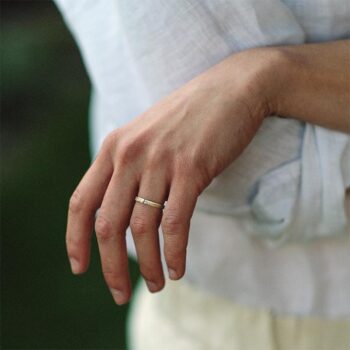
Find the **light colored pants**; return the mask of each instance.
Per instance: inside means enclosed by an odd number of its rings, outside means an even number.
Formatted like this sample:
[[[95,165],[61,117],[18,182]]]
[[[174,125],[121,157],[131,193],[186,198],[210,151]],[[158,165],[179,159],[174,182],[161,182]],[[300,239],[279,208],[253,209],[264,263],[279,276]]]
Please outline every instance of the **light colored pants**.
[[[128,328],[129,350],[138,350],[234,350],[350,350],[350,321],[339,321],[310,318],[278,317],[267,310],[261,309],[255,309],[235,304],[228,300],[209,295],[181,280],[176,282],[168,281],[164,290],[156,294],[149,293],[143,281],[140,281],[134,297],[128,321]]]

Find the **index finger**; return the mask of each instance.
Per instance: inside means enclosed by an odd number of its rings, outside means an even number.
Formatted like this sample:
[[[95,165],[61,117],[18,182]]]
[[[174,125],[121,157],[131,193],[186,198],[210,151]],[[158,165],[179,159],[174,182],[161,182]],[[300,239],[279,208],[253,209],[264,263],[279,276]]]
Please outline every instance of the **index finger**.
[[[95,218],[95,214],[101,203],[113,171],[112,164],[108,157],[100,155],[96,158],[80,182],[70,199],[68,214],[66,236],[66,243],[67,251],[73,273],[77,274],[85,272],[88,267],[90,258],[90,240],[94,225]]]

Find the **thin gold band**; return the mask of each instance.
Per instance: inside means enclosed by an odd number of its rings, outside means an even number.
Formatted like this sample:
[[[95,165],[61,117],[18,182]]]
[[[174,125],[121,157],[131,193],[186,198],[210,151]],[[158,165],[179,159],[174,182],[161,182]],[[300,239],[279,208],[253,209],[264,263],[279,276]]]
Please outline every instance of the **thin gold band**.
[[[156,208],[163,209],[165,207],[164,204],[161,204],[144,198],[137,196],[135,197],[135,201],[143,204],[151,206]]]

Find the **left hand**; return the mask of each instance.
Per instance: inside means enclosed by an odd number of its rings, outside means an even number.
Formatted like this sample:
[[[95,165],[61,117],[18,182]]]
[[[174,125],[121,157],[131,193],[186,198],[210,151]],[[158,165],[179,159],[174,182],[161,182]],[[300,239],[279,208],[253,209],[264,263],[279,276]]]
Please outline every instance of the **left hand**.
[[[90,251],[90,236],[95,225],[104,276],[117,304],[127,303],[131,293],[125,237],[125,232],[130,223],[136,248],[140,270],[150,290],[154,292],[164,288],[164,279],[160,257],[158,230],[160,223],[164,234],[164,252],[171,279],[180,279],[185,271],[186,249],[191,219],[197,198],[213,179],[232,163],[250,142],[268,111],[262,81],[262,73],[271,61],[267,58],[269,50],[255,49],[231,56],[189,82],[124,126],[110,133],[105,140],[96,158],[76,189],[70,200],[66,240],[73,273],[83,273],[88,267]],[[168,202],[164,210],[135,202],[135,195],[160,203]],[[95,213],[99,207],[98,215],[95,222]]]

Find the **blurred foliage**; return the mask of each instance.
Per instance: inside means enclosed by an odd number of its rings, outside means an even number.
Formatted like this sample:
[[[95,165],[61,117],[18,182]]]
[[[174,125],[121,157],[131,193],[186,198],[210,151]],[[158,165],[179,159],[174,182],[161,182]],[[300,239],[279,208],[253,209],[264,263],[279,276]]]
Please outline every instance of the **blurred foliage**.
[[[98,349],[106,348],[125,349],[125,319],[128,306],[119,307],[115,305],[103,280],[95,240],[93,245],[91,267],[85,276],[76,277],[71,274],[66,256],[64,240],[67,204],[70,195],[89,165],[88,124],[89,83],[75,44],[53,3],[46,1],[1,1],[1,122],[2,126],[1,223],[2,244],[1,263],[2,308],[1,313],[1,344],[3,349]],[[138,274],[135,264],[130,263],[134,284]]]

